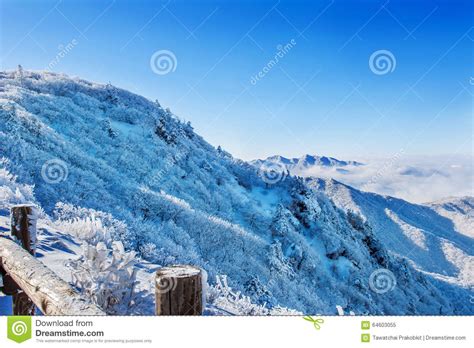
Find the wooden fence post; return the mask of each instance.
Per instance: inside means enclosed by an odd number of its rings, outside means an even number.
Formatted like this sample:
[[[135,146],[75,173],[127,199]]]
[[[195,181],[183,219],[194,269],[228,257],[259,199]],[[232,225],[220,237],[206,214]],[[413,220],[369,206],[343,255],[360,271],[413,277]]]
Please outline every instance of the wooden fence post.
[[[36,213],[34,205],[18,205],[11,208],[11,234],[25,250],[34,256],[36,251]],[[13,292],[13,315],[35,315],[35,305],[22,289],[21,290],[15,283],[14,286],[17,290]],[[11,285],[12,280],[10,276],[6,277],[8,285]]]
[[[35,256],[36,246],[36,213],[34,205],[18,205],[11,208],[11,235],[19,241],[20,245],[32,255]]]
[[[192,266],[184,265],[177,265],[159,269],[156,273],[155,284],[156,315],[201,315],[203,310],[202,297],[202,277],[200,269]]]

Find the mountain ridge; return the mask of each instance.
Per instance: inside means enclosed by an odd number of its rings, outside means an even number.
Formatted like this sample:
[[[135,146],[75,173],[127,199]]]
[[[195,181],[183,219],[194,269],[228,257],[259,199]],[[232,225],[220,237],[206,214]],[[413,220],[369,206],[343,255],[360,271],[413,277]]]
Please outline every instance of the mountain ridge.
[[[248,161],[253,165],[259,166],[264,165],[268,166],[271,165],[280,164],[287,167],[285,168],[291,170],[294,169],[300,169],[307,168],[313,166],[334,167],[357,166],[361,166],[365,164],[355,161],[350,161],[340,160],[333,157],[306,154],[300,157],[288,158],[278,155],[270,156],[264,159],[259,159]]]

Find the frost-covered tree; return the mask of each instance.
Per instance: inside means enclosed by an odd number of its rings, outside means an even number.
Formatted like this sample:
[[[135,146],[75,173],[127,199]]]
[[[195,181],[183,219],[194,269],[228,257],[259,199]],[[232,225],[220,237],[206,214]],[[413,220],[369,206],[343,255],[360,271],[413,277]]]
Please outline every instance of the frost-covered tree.
[[[162,139],[168,144],[174,144],[176,143],[176,139],[178,135],[177,129],[173,127],[173,123],[171,122],[167,122],[166,118],[160,118],[155,128],[155,134]]]
[[[108,136],[111,138],[116,138],[118,135],[118,133],[112,126],[110,119],[106,118],[108,119],[104,119],[102,123],[102,129],[107,132]]]
[[[291,279],[296,275],[288,260],[285,256],[283,252],[281,243],[278,241],[270,245],[268,254],[269,262],[270,267],[273,274],[275,273],[282,274]]]
[[[113,105],[115,105],[118,103],[119,99],[118,100],[116,89],[112,84],[108,83],[106,86],[106,94],[105,101]]]
[[[266,303],[258,304],[253,303],[250,297],[242,294],[240,291],[234,291],[228,284],[228,277],[224,275],[222,276],[216,276],[216,280],[215,285],[208,287],[206,294],[206,300],[212,313],[222,315],[301,315],[300,312],[279,306],[270,306]]]
[[[278,204],[276,210],[276,211],[271,223],[270,228],[273,236],[278,237],[282,237],[286,235],[291,231],[294,231],[295,227],[299,225],[299,223],[296,218],[292,215],[290,211],[283,206],[282,204]]]
[[[347,213],[347,218],[349,222],[353,228],[359,231],[364,231],[364,228],[365,230],[367,226],[363,219],[360,215],[356,213],[351,210],[348,210]]]
[[[192,126],[190,121],[187,121],[183,126],[183,128],[184,132],[187,137],[192,139],[193,138],[195,134],[194,132],[194,128]]]
[[[17,70],[16,77],[20,84],[21,85],[23,84],[24,78],[24,70],[22,66],[23,65],[18,65]]]
[[[74,206],[70,204],[60,202],[55,205],[54,215],[56,219],[55,224],[62,230],[67,231],[78,239],[94,245],[100,242],[104,242],[109,245],[114,240],[122,242],[128,248],[132,248],[135,242],[135,235],[123,221],[114,218],[111,214],[93,209]]]

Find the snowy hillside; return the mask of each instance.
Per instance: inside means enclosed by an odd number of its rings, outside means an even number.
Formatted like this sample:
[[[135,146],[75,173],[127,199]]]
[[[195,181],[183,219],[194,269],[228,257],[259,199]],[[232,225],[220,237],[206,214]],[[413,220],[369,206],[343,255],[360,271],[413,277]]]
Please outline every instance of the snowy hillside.
[[[441,215],[453,221],[453,224],[457,231],[469,237],[474,238],[474,197],[453,197],[430,203],[427,205],[429,206]]]
[[[289,176],[277,181],[270,180],[272,172],[259,171],[253,166],[234,158],[220,147],[216,149],[194,132],[190,124],[179,120],[168,110],[144,98],[109,85],[102,85],[57,74],[20,71],[0,73],[0,155],[4,158],[0,171],[0,209],[5,217],[11,204],[34,201],[44,209],[40,221],[50,227],[39,228],[43,260],[73,282],[83,293],[94,295],[92,289],[110,280],[104,274],[100,284],[91,283],[79,270],[85,267],[99,267],[86,262],[93,255],[100,255],[106,262],[111,254],[123,259],[122,276],[132,278],[128,268],[143,269],[138,278],[160,266],[179,263],[194,264],[206,270],[211,287],[208,295],[211,302],[233,314],[276,314],[293,313],[282,307],[306,313],[336,314],[336,305],[358,314],[472,314],[473,310],[469,303],[471,275],[465,272],[462,279],[454,264],[472,257],[472,239],[449,229],[449,219],[434,221],[436,225],[413,226],[428,231],[435,236],[422,238],[418,230],[398,234],[406,236],[399,243],[409,242],[422,248],[424,243],[435,251],[431,266],[411,254],[400,252],[383,228],[398,219],[406,220],[396,208],[382,206],[376,210],[381,220],[364,222],[358,215],[338,207],[326,194],[299,179]],[[135,312],[142,312],[140,304],[150,295],[145,288],[137,286],[134,296],[137,300]],[[129,309],[118,306],[110,310],[122,314],[128,313]],[[1,219],[2,230],[7,231],[7,220]],[[123,281],[115,285],[119,291],[124,287]],[[240,303],[228,311],[229,303]],[[70,261],[55,263],[54,258]]]
[[[425,206],[413,204],[396,198],[360,191],[331,179],[316,179],[308,178],[306,183],[326,193],[342,209],[354,211],[361,215],[377,232],[379,237],[392,252],[410,260],[417,269],[430,274],[438,279],[442,279],[469,289],[474,289],[474,243],[472,234],[474,229],[473,218],[474,208],[472,196],[461,199],[446,200],[442,202]]]
[[[80,212],[69,206],[62,206],[58,209],[64,217],[52,219],[40,210],[37,223],[38,241],[37,239],[36,257],[63,279],[77,286],[110,314],[147,315],[154,315],[154,279],[155,271],[161,267],[135,255],[133,260],[123,262],[127,257],[132,256],[133,252],[112,252],[109,247],[105,247],[106,255],[104,262],[90,261],[97,257],[98,243],[94,246],[93,239],[100,240],[100,236],[107,234],[120,227],[120,223],[99,212],[91,214],[84,210]],[[282,307],[256,303],[239,291],[235,291],[229,286],[226,275],[221,275],[205,286],[204,315],[294,315],[303,313]],[[38,204],[34,197],[32,187],[18,183],[14,177],[4,169],[5,161],[0,165],[0,236],[3,232],[8,236],[10,229],[10,220],[9,207],[24,202]],[[105,292],[112,299],[118,298],[125,292],[133,295],[125,306],[117,305],[110,306],[105,303],[105,297],[99,296]],[[0,291],[0,315],[11,314],[12,305],[10,297],[2,297]],[[64,216],[72,213],[71,209],[77,214],[85,217],[66,220]],[[118,275],[123,271],[128,272],[123,282],[117,281]],[[120,264],[118,268],[110,272],[111,266],[116,259],[115,265]],[[84,281],[94,281],[84,287]],[[81,280],[86,272],[91,275]],[[87,262],[95,264],[92,268]]]

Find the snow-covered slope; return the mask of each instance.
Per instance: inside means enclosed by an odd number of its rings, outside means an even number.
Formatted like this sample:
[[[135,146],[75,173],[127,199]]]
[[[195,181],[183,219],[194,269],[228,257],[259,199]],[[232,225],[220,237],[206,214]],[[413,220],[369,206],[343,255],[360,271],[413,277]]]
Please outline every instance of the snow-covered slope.
[[[44,218],[59,223],[61,235],[70,235],[75,229],[71,224],[100,220],[97,226],[107,226],[107,238],[122,241],[127,250],[136,250],[140,258],[157,266],[176,263],[196,264],[207,271],[211,284],[219,287],[216,277],[227,276],[229,285],[258,304],[274,310],[268,314],[282,313],[280,306],[308,313],[336,314],[336,305],[357,314],[468,314],[473,312],[469,302],[469,292],[462,284],[440,279],[426,272],[435,273],[450,263],[444,260],[424,273],[418,271],[384,238],[384,232],[379,225],[364,224],[358,216],[339,208],[321,191],[312,189],[301,179],[290,177],[271,183],[262,179],[255,167],[234,158],[220,148],[216,149],[194,132],[190,124],[179,120],[168,110],[163,109],[159,104],[109,85],[102,85],[57,74],[18,72],[0,72],[0,154],[8,160],[3,162],[0,203],[4,215],[10,205],[33,200],[44,209]],[[452,258],[460,259],[468,253],[465,236],[452,236],[448,230],[446,239],[457,249]],[[32,192],[25,195],[18,193],[9,172],[17,176],[15,180]],[[385,214],[386,224],[399,216],[395,209],[392,216]],[[45,262],[55,254],[43,252]],[[64,238],[57,234],[50,237],[60,242]],[[248,309],[247,314],[261,312]]]
[[[474,240],[472,235],[474,227],[472,223],[473,211],[473,197],[467,197],[460,199],[444,200],[443,202],[426,205],[413,204],[393,197],[360,191],[331,179],[320,179],[308,178],[306,183],[326,193],[342,209],[354,211],[361,215],[377,231],[377,235],[392,252],[410,260],[415,267],[438,278],[460,285],[468,289],[474,289]]]
[[[474,239],[474,197],[453,197],[426,204],[429,206],[441,215],[449,219],[453,222],[454,226],[458,232]]]
[[[39,237],[37,241],[36,257],[65,281],[73,283],[73,275],[75,270],[68,266],[82,255],[81,240],[64,231],[68,229],[57,221],[52,221],[43,214],[38,221],[37,229],[39,233]],[[269,308],[252,302],[250,298],[232,290],[227,283],[226,277],[218,277],[214,285],[206,286],[204,315],[252,315],[296,315],[301,313],[282,308]],[[154,315],[154,288],[155,272],[160,266],[139,258],[135,262],[136,279],[135,292],[140,294],[140,304],[120,313],[127,314]],[[8,236],[10,222],[9,211],[0,208],[0,236],[3,232]],[[0,315],[11,315],[11,298],[2,297],[0,292]],[[19,199],[26,187],[21,185],[15,185]],[[6,196],[0,196],[3,208]]]

